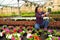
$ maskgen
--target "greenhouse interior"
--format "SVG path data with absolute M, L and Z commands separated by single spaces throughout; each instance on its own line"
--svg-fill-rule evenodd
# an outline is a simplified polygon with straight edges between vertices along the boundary
M 0 0 L 0 40 L 60 40 L 60 1 L 58 0 Z

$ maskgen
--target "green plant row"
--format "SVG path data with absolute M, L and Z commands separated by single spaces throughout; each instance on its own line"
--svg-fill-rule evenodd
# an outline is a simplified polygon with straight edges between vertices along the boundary
M 0 17 L 3 16 L 1 17 L 6 17 L 17 16 L 22 16 L 27 17 L 31 17 L 35 16 L 35 12 L 23 12 L 18 15 L 16 14 L 18 13 L 13 12 L 12 13 L 8 13 L 4 14 L 6 13 L 1 14 L 0 12 Z M 51 17 L 58 17 L 59 16 L 60 18 L 60 11 L 55 11 L 57 12 L 51 12 Z M 56 15 L 58 16 L 55 16 Z
M 60 14 L 60 11 L 54 11 L 56 12 L 51 12 L 51 14 Z

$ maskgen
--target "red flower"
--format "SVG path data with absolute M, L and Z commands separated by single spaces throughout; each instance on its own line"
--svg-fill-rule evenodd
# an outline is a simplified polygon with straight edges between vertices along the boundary
M 32 36 L 28 37 L 31 38 L 32 38 Z
M 17 31 L 15 27 L 13 30 L 15 33 Z

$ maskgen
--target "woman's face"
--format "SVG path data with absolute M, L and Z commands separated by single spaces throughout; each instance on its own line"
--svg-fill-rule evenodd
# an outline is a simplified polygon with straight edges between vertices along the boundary
M 38 13 L 42 12 L 42 8 L 38 7 L 37 11 Z

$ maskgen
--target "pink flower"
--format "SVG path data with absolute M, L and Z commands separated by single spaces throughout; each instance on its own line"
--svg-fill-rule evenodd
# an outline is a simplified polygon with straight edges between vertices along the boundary
M 58 40 L 60 40 L 60 37 L 58 37 Z
M 10 31 L 7 27 L 5 30 L 8 34 Z
M 52 30 L 48 30 L 48 32 L 52 33 L 54 31 Z
M 19 30 L 17 31 L 22 32 L 24 30 Z
M 54 40 L 54 38 L 51 39 Z
M 13 36 L 11 40 L 15 40 L 15 38 Z

